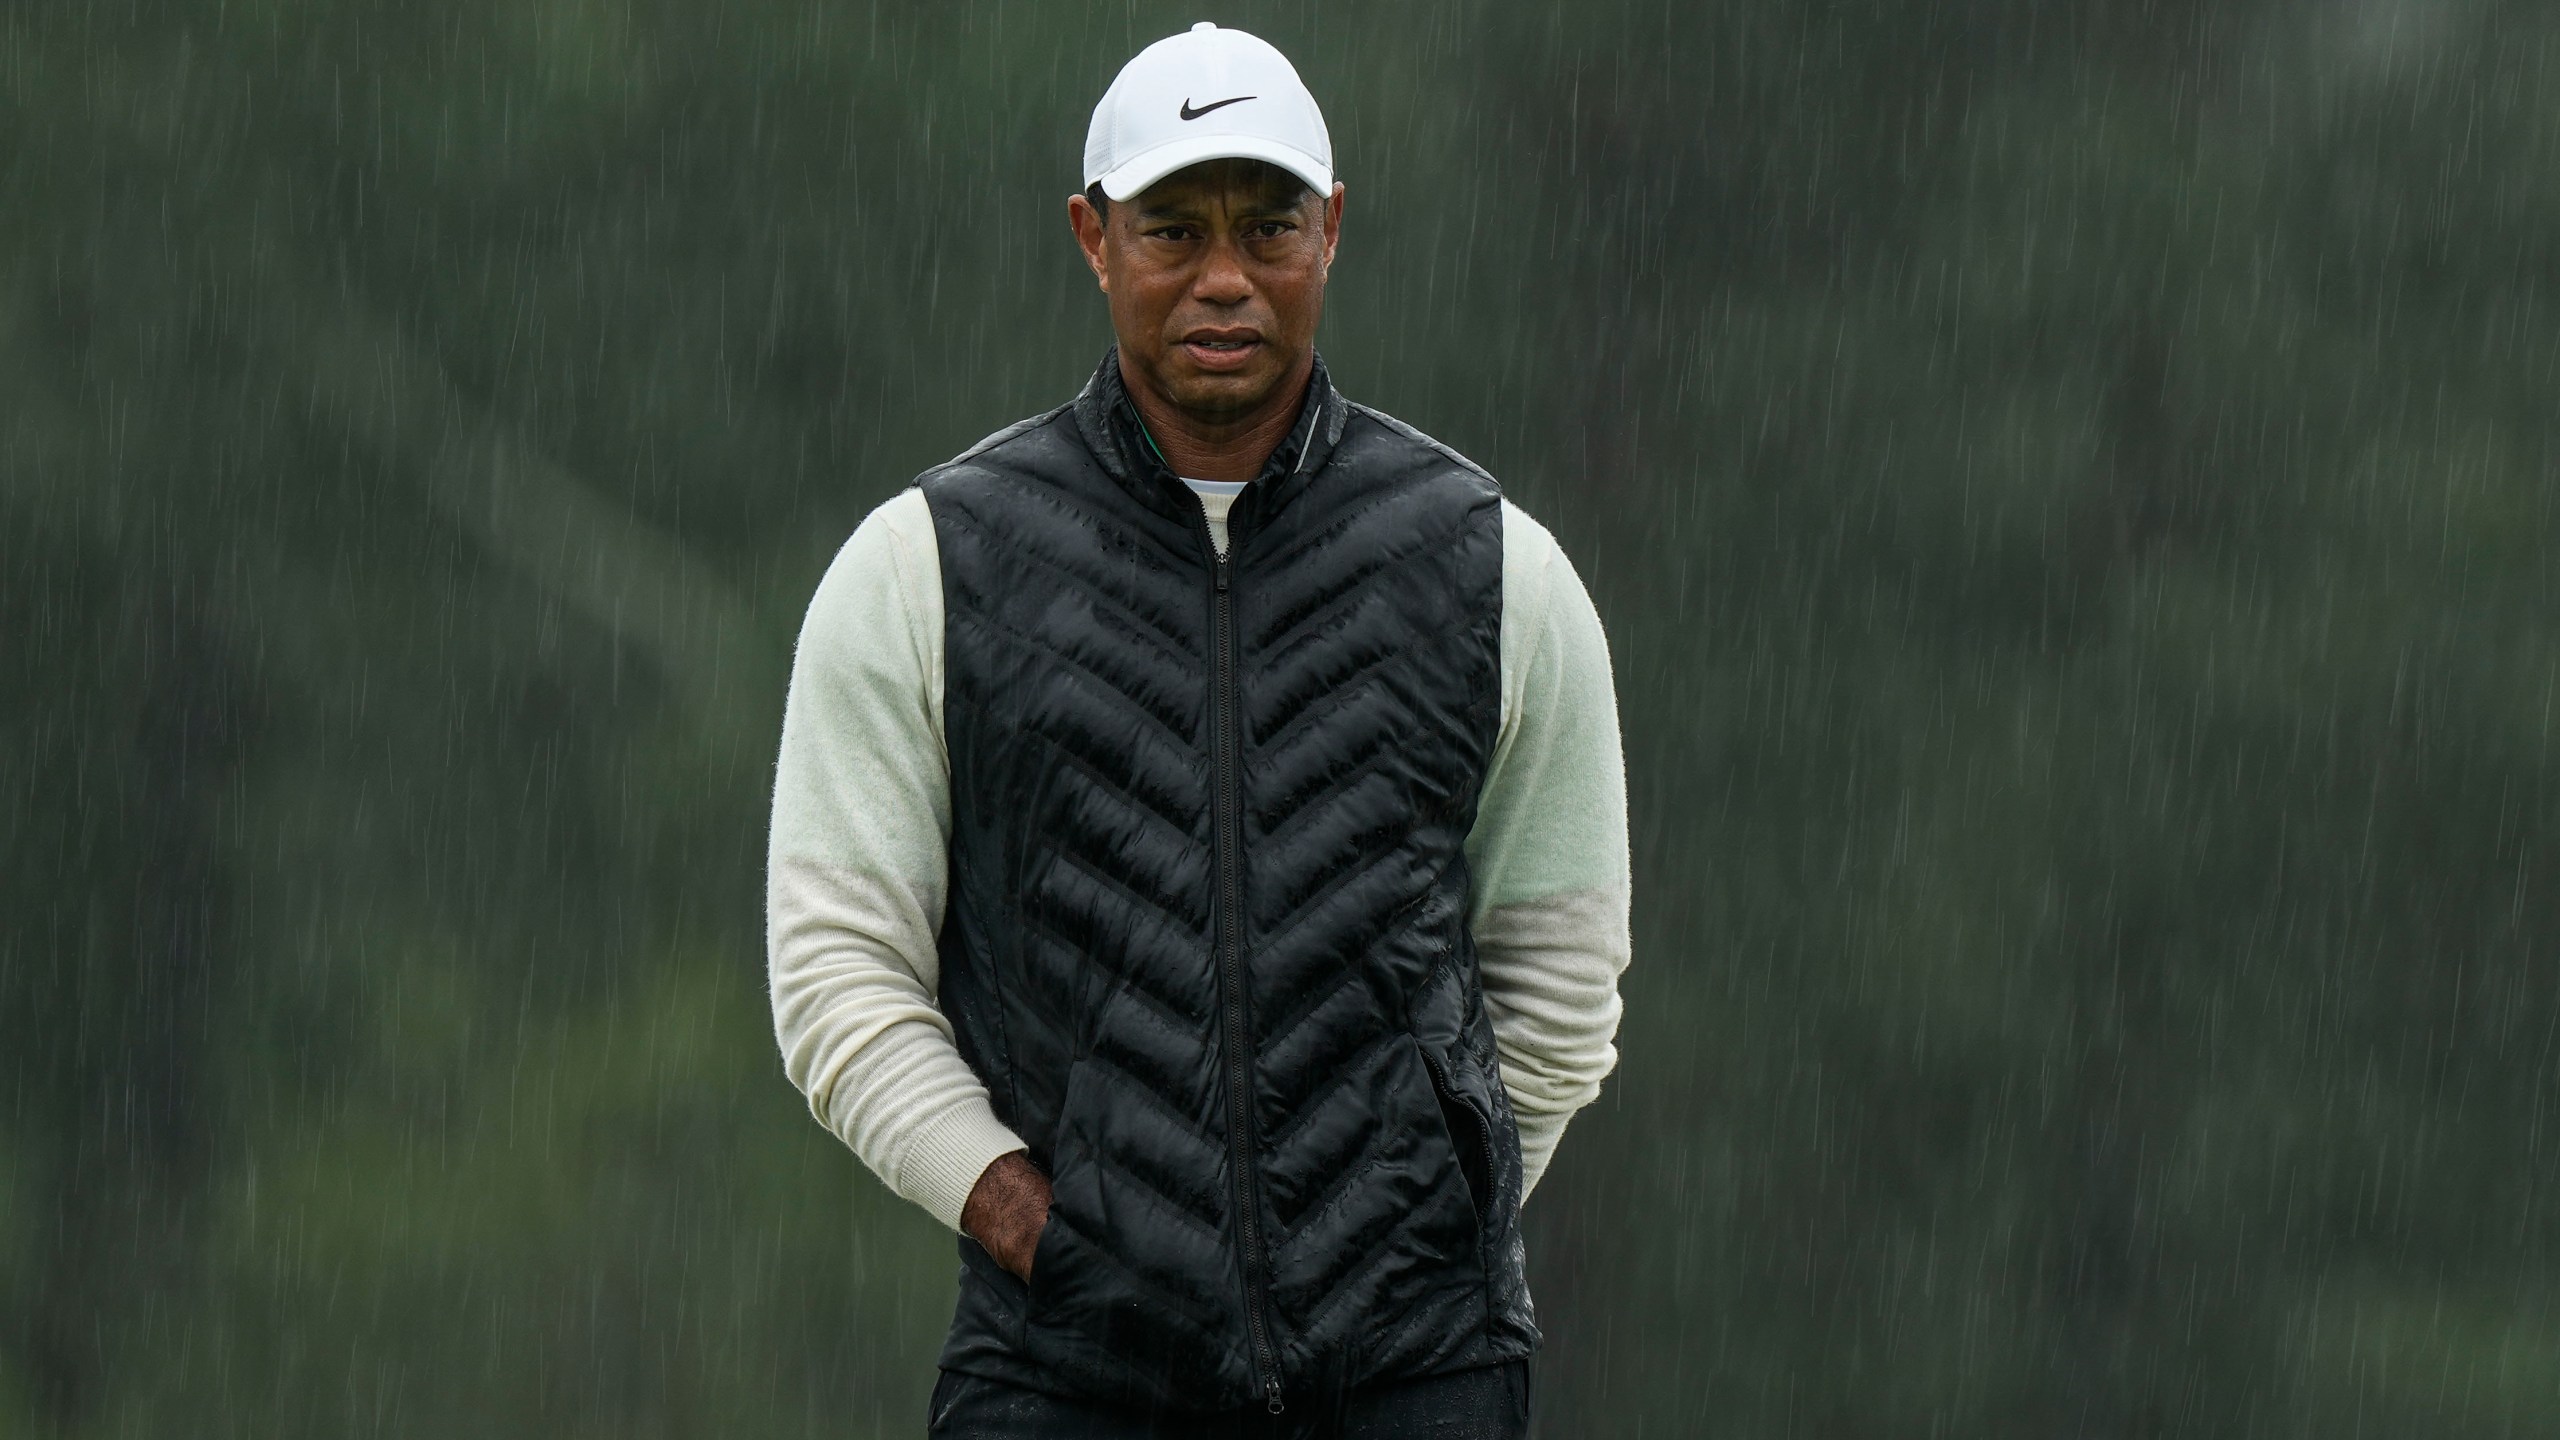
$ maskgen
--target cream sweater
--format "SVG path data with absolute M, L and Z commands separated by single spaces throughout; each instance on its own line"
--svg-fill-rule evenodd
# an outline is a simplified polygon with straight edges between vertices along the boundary
M 777 1040 L 788 1072 L 818 1118 L 895 1192 L 957 1230 L 964 1202 L 988 1162 L 1025 1146 L 994 1114 L 986 1087 L 961 1058 L 936 998 L 951 816 L 943 732 L 944 622 L 937 539 L 923 492 L 912 486 L 873 510 L 838 553 L 811 601 L 797 644 L 778 759 L 768 866 L 768 970 Z M 1571 1114 L 1594 1098 L 1616 1060 L 1617 980 L 1629 958 L 1629 865 L 1622 755 L 1605 636 L 1583 585 L 1549 532 L 1505 500 L 1499 736 L 1465 850 L 1475 883 L 1470 920 L 1506 1091 L 1516 1113 L 1527 1185 L 1536 1184 Z M 1230 496 L 1201 495 L 1220 551 Z

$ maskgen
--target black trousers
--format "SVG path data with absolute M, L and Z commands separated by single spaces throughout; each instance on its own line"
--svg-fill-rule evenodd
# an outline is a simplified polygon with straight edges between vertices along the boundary
M 1293 1401 L 1276 1417 L 1257 1405 L 1234 1411 L 1165 1415 L 1111 1408 L 1059 1398 L 972 1375 L 943 1371 L 929 1404 L 928 1433 L 935 1440 L 1526 1440 L 1530 1418 L 1529 1361 L 1520 1361 L 1352 1390 L 1340 1396 Z

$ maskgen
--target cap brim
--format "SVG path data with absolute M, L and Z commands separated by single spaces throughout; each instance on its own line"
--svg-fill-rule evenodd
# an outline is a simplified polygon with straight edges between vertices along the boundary
M 1266 138 L 1231 134 L 1207 134 L 1183 137 L 1136 155 L 1099 179 L 1106 196 L 1114 202 L 1127 201 L 1172 172 L 1209 160 L 1232 158 L 1259 160 L 1279 167 L 1305 181 L 1320 196 L 1330 196 L 1333 178 L 1329 167 L 1298 148 Z

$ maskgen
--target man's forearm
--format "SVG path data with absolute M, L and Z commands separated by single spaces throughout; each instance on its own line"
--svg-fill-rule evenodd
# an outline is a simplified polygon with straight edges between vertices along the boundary
M 1024 1143 L 997 1119 L 982 1081 L 962 1058 L 932 993 L 895 946 L 880 936 L 879 902 L 860 898 L 878 885 L 862 875 L 788 858 L 776 864 L 768 891 L 773 928 L 772 991 L 777 1035 L 787 1070 L 809 1099 L 812 1112 L 891 1188 L 957 1230 L 964 1202 L 986 1163 Z
M 1571 1116 L 1595 1099 L 1617 1059 L 1613 1041 L 1622 1010 L 1616 982 L 1627 961 L 1624 939 L 1625 891 L 1604 889 L 1573 892 L 1491 909 L 1476 924 L 1478 963 L 1501 1063 L 1503 1083 L 1518 1125 L 1526 1193 L 1537 1185 Z

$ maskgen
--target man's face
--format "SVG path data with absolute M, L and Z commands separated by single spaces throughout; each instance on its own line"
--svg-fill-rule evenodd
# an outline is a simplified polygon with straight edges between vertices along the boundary
M 1184 168 L 1099 217 L 1080 195 L 1070 201 L 1071 218 L 1088 262 L 1105 292 L 1124 365 L 1158 398 L 1198 420 L 1213 424 L 1250 418 L 1303 377 L 1311 361 L 1326 275 L 1338 239 L 1342 188 L 1318 197 L 1287 172 L 1256 161 L 1220 160 Z

